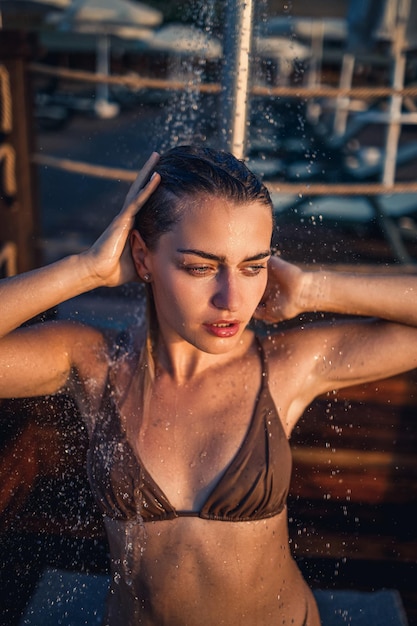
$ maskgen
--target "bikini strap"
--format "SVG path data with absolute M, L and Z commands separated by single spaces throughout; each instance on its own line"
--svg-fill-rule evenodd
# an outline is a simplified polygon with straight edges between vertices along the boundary
M 264 348 L 260 339 L 258 336 L 255 336 L 259 353 L 260 355 L 261 363 L 262 387 L 268 386 L 269 382 L 269 376 L 268 363 Z
M 127 353 L 130 345 L 130 335 L 125 329 L 113 337 L 112 338 L 111 350 L 109 355 L 110 359 L 107 372 L 106 379 L 99 408 L 99 413 L 103 414 L 108 406 L 109 399 L 111 396 L 113 388 L 113 367 L 117 360 Z

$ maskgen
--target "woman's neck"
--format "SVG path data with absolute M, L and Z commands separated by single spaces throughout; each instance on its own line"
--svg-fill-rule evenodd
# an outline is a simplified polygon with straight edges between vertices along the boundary
M 224 365 L 235 359 L 239 358 L 246 353 L 253 341 L 253 331 L 245 330 L 238 344 L 226 352 L 220 353 L 209 353 L 201 350 L 186 341 L 166 342 L 160 334 L 155 350 L 155 375 L 167 375 L 175 382 L 180 385 L 188 383 L 190 380 L 207 372 L 212 368 Z

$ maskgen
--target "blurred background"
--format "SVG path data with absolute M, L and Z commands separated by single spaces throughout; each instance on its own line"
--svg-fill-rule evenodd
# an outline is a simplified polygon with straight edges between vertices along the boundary
M 285 258 L 308 267 L 325 265 L 362 272 L 415 273 L 417 257 L 417 5 L 413 0 L 345 0 L 321 1 L 149 0 L 0 0 L 0 275 L 9 276 L 84 250 L 94 241 L 119 209 L 129 185 L 151 151 L 196 141 L 232 151 L 262 177 L 273 197 L 276 222 L 274 245 Z M 290 508 L 292 549 L 308 581 L 314 588 L 374 591 L 385 587 L 399 591 L 409 624 L 417 624 L 416 453 L 417 376 L 413 373 L 319 398 L 307 412 L 292 440 L 295 464 Z M 47 566 L 94 575 L 107 573 L 107 550 L 101 520 L 92 501 L 85 475 L 86 432 L 70 397 L 2 401 L 0 484 L 1 624 L 20 624 L 36 586 Z M 130 286 L 116 290 L 99 290 L 44 313 L 48 318 L 70 317 L 119 331 L 142 316 L 141 288 Z

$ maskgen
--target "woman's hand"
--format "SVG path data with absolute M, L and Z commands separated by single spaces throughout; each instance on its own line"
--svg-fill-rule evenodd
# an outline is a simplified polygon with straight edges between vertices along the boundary
M 254 318 L 260 320 L 270 323 L 276 323 L 287 319 L 291 319 L 302 311 L 302 307 L 300 306 L 303 283 L 304 272 L 294 265 L 287 262 L 276 256 L 272 256 L 268 265 L 268 281 L 263 297 L 254 314 Z
M 160 181 L 160 175 L 155 172 L 146 184 L 159 159 L 159 155 L 155 151 L 146 162 L 126 196 L 122 209 L 95 243 L 83 255 L 84 261 L 88 266 L 92 276 L 97 277 L 98 281 L 102 286 L 114 287 L 138 279 L 133 263 L 128 242 L 128 236 L 133 226 L 135 216 L 157 187 Z

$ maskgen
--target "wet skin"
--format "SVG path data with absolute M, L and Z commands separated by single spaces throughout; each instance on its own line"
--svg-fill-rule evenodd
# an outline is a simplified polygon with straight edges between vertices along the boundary
M 186 215 L 171 231 L 160 237 L 156 250 L 150 251 L 140 243 L 139 235 L 132 243 L 132 250 L 135 260 L 152 278 L 152 286 L 163 344 L 157 357 L 176 376 L 189 376 L 216 362 L 222 354 L 226 360 L 234 357 L 244 331 L 265 290 L 272 229 L 272 220 L 270 208 L 257 203 L 239 205 L 215 198 L 194 200 Z
M 111 625 L 142 623 L 150 625 L 206 625 L 243 623 L 253 626 L 287 623 L 302 624 L 311 595 L 290 554 L 287 529 L 287 512 L 285 508 L 281 514 L 270 519 L 250 522 L 210 521 L 187 517 L 169 521 L 130 524 L 105 520 L 114 562 L 112 593 L 110 597 Z M 176 509 L 198 510 L 237 451 L 249 426 L 261 380 L 261 369 L 256 344 L 251 344 L 246 353 L 239 358 L 181 385 L 173 385 L 169 377 L 162 373 L 157 378 L 150 414 L 146 419 L 141 419 L 139 438 L 136 430 L 137 410 L 133 363 L 124 362 L 117 371 L 118 387 L 124 389 L 127 383 L 131 390 L 127 398 L 120 396 L 120 412 L 129 440 L 140 455 L 145 466 Z M 139 611 L 141 621 L 133 622 L 134 611 Z M 316 624 L 313 605 L 310 624 Z M 126 545 L 132 546 L 131 551 L 126 552 Z
M 217 197 L 192 199 L 183 219 L 170 232 L 162 235 L 155 250 L 148 250 L 137 233 L 131 234 L 132 256 L 126 243 L 135 215 L 159 183 L 158 175 L 131 201 L 155 166 L 157 155 L 150 158 L 121 211 L 89 250 L 35 271 L 0 282 L 0 397 L 26 397 L 70 391 L 77 399 L 89 430 L 103 415 L 99 412 L 109 374 L 121 422 L 132 448 L 140 454 L 147 469 L 176 509 L 197 511 L 240 447 L 254 410 L 262 376 L 257 347 L 252 333 L 245 327 L 262 297 L 263 305 L 255 314 L 273 324 L 311 311 L 321 311 L 349 317 L 345 319 L 279 329 L 262 341 L 268 363 L 270 392 L 287 437 L 311 400 L 323 393 L 392 376 L 417 367 L 417 279 L 410 275 L 378 275 L 333 271 L 304 271 L 278 257 L 271 258 L 266 271 L 272 224 L 270 212 L 263 204 L 226 204 Z M 110 625 L 210 625 L 243 623 L 253 626 L 279 624 L 316 625 L 320 622 L 309 592 L 289 553 L 285 511 L 265 521 L 239 522 L 207 521 L 192 517 L 144 524 L 106 521 L 113 564 L 114 583 L 110 600 Z M 48 323 L 20 328 L 23 323 L 66 300 L 96 288 L 118 286 L 135 279 L 150 274 L 160 328 L 155 348 L 156 369 L 149 410 L 143 411 L 144 398 L 138 368 L 143 329 L 134 329 L 136 344 L 128 356 L 114 363 L 114 338 L 95 328 L 67 322 Z M 303 620 L 309 603 L 309 620 Z
M 272 221 L 269 209 L 259 204 L 238 206 L 210 198 L 210 207 L 203 201 L 196 203 L 184 219 L 169 233 L 162 236 L 155 251 L 145 249 L 138 238 L 133 245 L 133 253 L 140 270 L 150 273 L 161 332 L 158 348 L 158 364 L 149 413 L 142 416 L 138 402 L 140 391 L 134 379 L 135 361 L 126 362 L 116 371 L 117 388 L 121 390 L 119 407 L 126 434 L 149 472 L 177 510 L 198 510 L 240 447 L 250 423 L 261 382 L 260 360 L 253 335 L 246 327 L 265 290 Z M 127 569 L 115 562 L 110 606 L 111 624 L 229 625 L 240 623 L 257 626 L 285 623 L 302 624 L 310 594 L 290 554 L 288 543 L 286 509 L 273 519 L 250 522 L 225 522 L 186 518 L 133 526 L 107 520 L 106 524 L 113 553 L 122 562 L 126 543 L 134 547 Z M 134 611 L 139 611 L 140 622 L 133 622 Z

